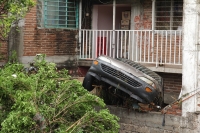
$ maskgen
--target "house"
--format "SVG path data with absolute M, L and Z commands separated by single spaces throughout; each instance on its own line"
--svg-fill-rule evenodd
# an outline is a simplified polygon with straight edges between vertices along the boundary
M 95 58 L 102 54 L 108 55 L 112 57 L 121 57 L 130 59 L 140 63 L 155 71 L 164 78 L 165 100 L 167 103 L 171 103 L 179 95 L 182 84 L 182 31 L 183 9 L 183 0 L 116 0 L 112 1 L 108 0 L 57 0 L 53 1 L 43 0 L 36 0 L 36 7 L 32 8 L 25 18 L 19 22 L 19 32 L 13 27 L 9 39 L 9 43 L 8 48 L 5 42 L 1 50 L 9 56 L 12 50 L 16 50 L 19 61 L 25 64 L 32 62 L 36 55 L 42 53 L 47 55 L 47 60 L 57 63 L 61 67 L 67 67 L 75 73 L 81 73 L 83 77 L 85 72 Z
M 190 94 L 188 98 L 182 103 L 182 115 L 188 117 L 166 116 L 169 122 L 166 122 L 167 126 L 161 126 L 160 118 L 164 118 L 159 114 L 133 114 L 129 116 L 129 112 L 125 111 L 117 112 L 124 109 L 117 110 L 114 106 L 113 112 L 121 115 L 124 123 L 122 129 L 132 130 L 131 127 L 135 127 L 141 131 L 146 132 L 200 132 L 199 123 L 200 100 L 199 91 L 200 71 L 199 66 L 200 62 L 199 57 L 200 41 L 199 31 L 200 21 L 199 16 L 200 6 L 199 2 L 195 0 L 50 0 L 34 0 L 38 3 L 31 9 L 24 19 L 19 22 L 17 31 L 13 26 L 8 43 L 1 40 L 1 44 L 0 53 L 5 57 L 10 57 L 12 50 L 16 50 L 19 61 L 26 65 L 33 61 L 36 55 L 42 53 L 47 55 L 47 60 L 54 62 L 60 67 L 68 68 L 71 74 L 83 76 L 94 59 L 101 54 L 105 54 L 114 57 L 123 57 L 138 62 L 156 72 L 164 78 L 165 103 L 170 103 L 179 96 L 181 89 L 184 95 Z M 6 58 L 0 58 L 0 64 L 5 64 Z M 196 112 L 191 114 L 187 112 Z

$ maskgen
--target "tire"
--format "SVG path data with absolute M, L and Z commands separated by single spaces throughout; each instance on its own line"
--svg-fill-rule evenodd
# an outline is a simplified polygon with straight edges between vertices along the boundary
M 87 73 L 83 81 L 83 82 L 82 86 L 89 91 L 92 91 L 94 89 L 92 85 L 93 82 L 95 78 L 89 74 Z

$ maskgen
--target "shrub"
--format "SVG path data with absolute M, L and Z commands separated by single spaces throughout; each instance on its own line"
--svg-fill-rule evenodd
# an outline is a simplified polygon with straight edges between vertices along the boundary
M 67 70 L 63 69 L 58 71 L 55 64 L 46 62 L 44 55 L 40 55 L 29 68 L 24 69 L 24 66 L 21 64 L 16 62 L 5 65 L 4 68 L 0 69 L 0 124 L 1 122 L 0 132 L 4 133 L 11 132 L 27 133 L 28 132 L 54 132 L 87 133 L 87 132 L 94 133 L 113 133 L 118 132 L 119 127 L 118 122 L 119 118 L 109 113 L 109 111 L 105 107 L 103 100 L 96 96 L 91 94 L 86 90 L 84 89 L 79 81 L 70 77 Z M 95 106 L 101 109 L 99 111 L 95 110 Z

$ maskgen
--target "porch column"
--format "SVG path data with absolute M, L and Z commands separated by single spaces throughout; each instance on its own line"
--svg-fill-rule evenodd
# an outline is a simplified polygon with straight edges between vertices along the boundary
M 115 25 L 116 11 L 116 0 L 113 0 L 113 34 L 112 38 L 113 36 L 112 40 L 113 44 L 112 42 L 112 57 L 115 58 Z
M 77 40 L 78 38 L 78 44 L 79 42 L 78 46 L 79 47 L 75 49 L 78 51 L 78 49 L 82 48 L 81 47 L 81 30 L 82 26 L 81 28 L 82 24 L 81 26 L 82 22 L 82 0 L 80 0 L 79 3 L 79 34 Z M 79 56 L 81 56 L 80 54 Z M 81 52 L 80 53 L 81 55 Z
M 198 56 L 199 54 L 199 48 L 200 44 L 198 40 L 200 39 L 199 36 L 199 14 L 198 12 L 200 11 L 199 4 L 200 0 L 184 0 L 183 13 L 183 44 L 183 48 L 182 52 L 183 56 L 182 62 L 183 60 L 182 67 L 182 96 L 183 100 L 182 105 L 182 115 L 186 117 L 187 112 L 198 112 L 200 111 L 200 107 L 197 105 L 200 105 L 200 97 L 198 93 L 200 90 L 200 61 Z
M 154 50 L 154 38 L 155 24 L 155 4 L 156 0 L 152 0 L 152 35 L 151 33 L 152 37 L 152 43 L 151 41 L 152 45 L 151 51 L 153 54 Z M 156 62 L 156 68 L 157 66 L 157 60 Z
M 156 0 L 152 0 L 152 31 L 156 30 L 155 29 L 155 4 Z

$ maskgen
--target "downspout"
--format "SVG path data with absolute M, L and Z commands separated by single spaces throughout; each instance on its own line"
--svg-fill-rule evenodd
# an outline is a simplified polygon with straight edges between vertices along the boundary
M 81 48 L 81 28 L 82 24 L 81 26 L 82 22 L 82 0 L 79 0 L 79 34 L 77 40 L 78 38 L 78 45 L 77 52 L 79 48 L 79 59 L 81 56 L 81 50 L 80 52 Z
M 152 0 L 152 47 L 151 51 L 153 54 L 154 50 L 154 37 L 155 23 L 155 4 L 156 0 Z M 156 67 L 158 67 L 158 64 L 156 60 Z
M 113 41 L 112 45 L 113 53 L 113 58 L 115 58 L 115 24 L 116 10 L 116 0 L 113 0 Z

